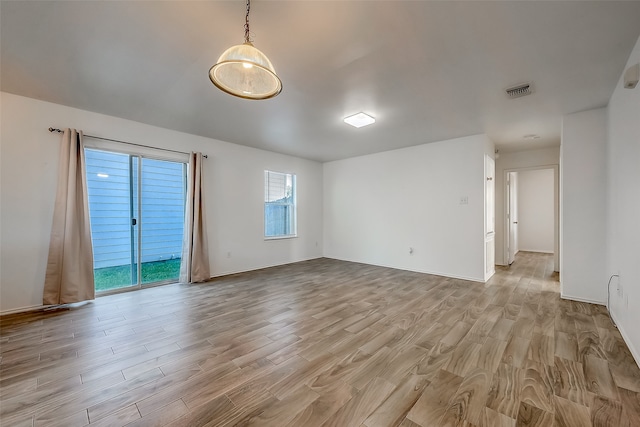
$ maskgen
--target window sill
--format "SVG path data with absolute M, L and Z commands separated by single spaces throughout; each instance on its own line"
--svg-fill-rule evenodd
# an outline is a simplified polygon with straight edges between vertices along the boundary
M 283 236 L 276 236 L 264 237 L 264 240 L 267 241 L 272 240 L 276 240 L 293 239 L 299 237 L 296 235 L 287 235 Z

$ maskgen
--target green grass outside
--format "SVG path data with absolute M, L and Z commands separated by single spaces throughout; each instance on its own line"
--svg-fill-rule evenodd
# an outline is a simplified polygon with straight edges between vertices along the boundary
M 94 269 L 95 288 L 97 292 L 105 291 L 132 286 L 132 267 L 135 272 L 137 265 L 124 265 Z M 180 258 L 170 260 L 142 263 L 142 284 L 174 280 L 178 281 L 180 268 Z

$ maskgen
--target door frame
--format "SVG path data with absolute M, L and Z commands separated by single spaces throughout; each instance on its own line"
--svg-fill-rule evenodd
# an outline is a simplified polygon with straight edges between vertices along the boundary
M 513 194 L 516 193 L 516 200 L 515 204 L 517 205 L 517 176 L 518 172 L 507 172 L 505 175 L 505 185 L 507 186 L 507 190 L 505 193 L 505 219 L 506 223 L 505 232 L 506 232 L 505 239 L 505 255 L 506 263 L 509 267 L 512 263 L 511 258 L 512 247 L 511 242 L 517 239 L 512 239 L 511 226 L 513 223 L 513 212 L 514 210 L 512 204 Z M 512 255 L 514 260 L 517 252 Z M 516 188 L 513 187 L 513 182 L 515 182 Z M 511 180 L 515 177 L 515 181 Z M 515 210 L 517 211 L 517 206 Z
M 509 233 L 508 229 L 509 225 L 508 221 L 506 220 L 508 207 L 506 202 L 508 198 L 507 191 L 507 179 L 508 173 L 515 172 L 521 172 L 535 170 L 553 169 L 554 173 L 554 254 L 554 272 L 560 272 L 560 249 L 559 240 L 560 236 L 559 229 L 559 213 L 560 209 L 559 180 L 559 164 L 552 164 L 550 165 L 545 165 L 529 167 L 504 169 L 503 172 L 503 233 L 503 259 L 507 260 L 508 266 L 508 252 L 507 252 Z
M 185 153 L 169 151 L 158 148 L 149 147 L 112 140 L 93 137 L 85 135 L 84 145 L 84 149 L 96 150 L 121 154 L 130 156 L 130 160 L 134 157 L 138 159 L 138 171 L 136 181 L 136 185 L 139 191 L 137 199 L 135 202 L 137 206 L 137 223 L 138 229 L 134 237 L 136 241 L 137 247 L 134 255 L 137 261 L 137 270 L 136 272 L 138 283 L 134 285 L 125 287 L 108 290 L 97 293 L 98 296 L 103 296 L 139 290 L 149 287 L 160 286 L 176 282 L 174 280 L 170 280 L 148 283 L 142 283 L 142 255 L 141 251 L 142 243 L 142 222 L 140 217 L 142 210 L 142 199 L 141 195 L 142 187 L 143 165 L 143 159 L 155 160 L 172 162 L 185 164 L 183 172 L 188 175 L 189 158 L 189 154 Z M 133 185 L 133 174 L 131 174 L 131 182 Z M 185 188 L 185 198 L 187 193 Z

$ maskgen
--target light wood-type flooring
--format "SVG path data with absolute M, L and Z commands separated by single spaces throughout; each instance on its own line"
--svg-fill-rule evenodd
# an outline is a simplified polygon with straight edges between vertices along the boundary
M 609 319 L 605 307 L 561 299 L 551 255 L 521 253 L 511 268 L 502 268 L 485 284 L 328 259 L 321 259 L 229 276 L 198 285 L 172 285 L 102 297 L 91 303 L 69 309 L 1 317 L 0 418 L 1 426 L 229 426 L 425 426 L 578 426 L 640 427 L 640 372 L 622 338 Z

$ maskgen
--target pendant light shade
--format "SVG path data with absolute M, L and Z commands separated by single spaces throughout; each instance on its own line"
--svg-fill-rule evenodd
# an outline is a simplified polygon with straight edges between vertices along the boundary
M 209 70 L 209 76 L 213 84 L 223 91 L 235 96 L 248 99 L 267 99 L 278 95 L 282 89 L 282 84 L 268 58 L 249 41 L 243 44 L 234 46 L 226 50 L 220 57 L 217 63 Z
M 267 99 L 278 95 L 282 89 L 282 83 L 276 74 L 273 66 L 267 57 L 261 51 L 254 47 L 250 38 L 249 20 L 250 6 L 250 0 L 246 1 L 245 30 L 245 43 L 233 46 L 225 51 L 219 58 L 217 63 L 209 69 L 209 77 L 213 84 L 223 91 L 232 95 L 247 99 Z

